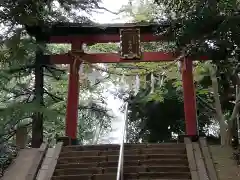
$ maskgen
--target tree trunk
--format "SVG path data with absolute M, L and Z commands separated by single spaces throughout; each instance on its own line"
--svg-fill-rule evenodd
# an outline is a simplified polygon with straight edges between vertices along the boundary
M 36 53 L 35 70 L 35 102 L 39 108 L 39 111 L 37 112 L 33 115 L 32 130 L 32 147 L 35 148 L 39 148 L 41 145 L 43 141 L 43 114 L 41 110 L 44 105 L 43 96 L 44 92 L 43 85 L 44 81 L 43 70 L 42 62 L 43 52 L 40 48 L 38 48 Z
M 216 75 L 216 69 L 210 64 L 209 63 L 209 68 L 210 76 L 212 83 L 213 94 L 214 98 L 214 102 L 216 113 L 216 118 L 219 123 L 220 127 L 221 145 L 226 145 L 226 136 L 227 126 L 225 122 L 224 114 L 223 114 L 221 105 L 219 95 L 220 97 L 219 93 L 218 82 Z
M 235 121 L 239 112 L 240 104 L 240 93 L 238 93 L 238 94 L 235 101 L 235 105 L 232 113 L 230 118 L 228 122 L 227 138 L 228 139 L 226 139 L 229 144 L 231 143 L 231 140 L 234 134 L 233 129 L 234 125 L 234 121 Z

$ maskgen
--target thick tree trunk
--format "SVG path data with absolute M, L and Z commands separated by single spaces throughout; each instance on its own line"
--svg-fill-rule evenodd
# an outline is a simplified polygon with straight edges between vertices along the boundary
M 216 119 L 218 120 L 220 127 L 221 145 L 226 145 L 226 138 L 227 126 L 225 122 L 224 113 L 223 115 L 219 94 L 218 81 L 216 75 L 216 69 L 210 64 L 209 63 L 209 68 L 210 76 L 212 83 L 213 94 L 214 98 L 214 102 L 216 113 Z
M 40 111 L 35 113 L 33 117 L 32 128 L 32 147 L 35 148 L 39 148 L 41 145 L 43 141 L 43 114 L 41 110 L 41 106 L 42 108 L 44 104 L 43 97 L 44 91 L 43 86 L 44 80 L 43 71 L 43 67 L 41 61 L 42 61 L 43 51 L 39 48 L 36 53 L 35 70 L 35 102 L 39 107 Z

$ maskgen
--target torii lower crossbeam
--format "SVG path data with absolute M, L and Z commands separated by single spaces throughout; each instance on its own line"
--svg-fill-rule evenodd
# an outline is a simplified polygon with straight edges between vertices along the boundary
M 140 59 L 133 60 L 121 59 L 118 53 L 95 53 L 91 54 L 83 53 L 76 54 L 87 63 L 130 63 L 149 62 L 166 62 L 173 61 L 178 57 L 177 55 L 172 53 L 158 52 L 146 52 L 142 53 L 142 58 Z M 65 54 L 54 54 L 56 55 L 47 56 L 48 61 L 53 64 L 70 64 L 75 60 L 67 53 Z M 202 60 L 207 60 L 207 57 L 203 56 L 198 58 Z

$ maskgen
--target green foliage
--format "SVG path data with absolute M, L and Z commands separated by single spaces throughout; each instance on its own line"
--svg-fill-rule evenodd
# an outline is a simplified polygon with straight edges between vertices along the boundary
M 4 172 L 7 168 L 12 162 L 17 155 L 18 150 L 13 144 L 7 143 L 1 143 L 0 146 L 0 177 L 2 177 L 4 173 Z
M 52 0 L 43 1 L 37 0 L 38 1 L 28 0 L 19 0 L 13 1 L 9 0 L 5 0 L 0 3 L 1 9 L 1 17 L 0 15 L 1 22 L 8 26 L 20 25 L 29 24 L 27 25 L 34 24 L 38 24 L 44 21 L 52 22 L 57 20 L 64 21 L 70 21 L 81 22 L 89 19 L 85 17 L 78 13 L 81 12 L 89 12 L 94 9 L 101 9 L 101 7 L 97 4 L 101 1 L 97 0 L 70 0 L 72 1 L 64 0 L 56 0 L 58 1 Z
M 166 86 L 162 88 L 164 92 L 160 97 L 164 98 L 159 101 L 159 96 L 155 99 L 149 99 L 149 95 L 151 98 L 151 94 L 146 94 L 147 91 L 142 90 L 135 96 L 130 96 L 129 107 L 130 112 L 129 117 L 130 124 L 129 125 L 130 129 L 128 137 L 130 141 L 137 142 L 141 140 L 145 142 L 157 142 L 168 141 L 172 139 L 172 133 L 182 134 L 184 131 L 184 121 L 183 104 L 182 100 L 178 97 L 179 95 L 176 90 L 172 89 L 166 89 L 167 83 Z M 135 132 L 131 134 L 132 130 L 133 129 L 137 130 L 137 133 Z M 145 100 L 140 97 L 143 95 Z M 172 84 L 169 82 L 171 85 L 173 88 Z
M 130 129 L 128 137 L 130 142 L 137 142 L 141 141 L 152 142 L 156 142 L 169 141 L 174 139 L 174 134 L 179 135 L 184 134 L 185 130 L 185 125 L 183 103 L 183 95 L 181 90 L 174 86 L 174 80 L 169 80 L 159 89 L 157 89 L 158 92 L 161 91 L 161 95 L 154 94 L 155 98 L 152 98 L 153 94 L 149 94 L 150 90 L 142 89 L 139 92 L 136 96 L 131 95 L 128 101 L 129 103 L 129 108 L 130 112 L 129 117 L 129 125 Z M 207 93 L 203 93 L 201 89 L 197 91 L 198 103 L 198 114 L 199 134 L 206 134 L 207 130 L 206 129 L 211 123 L 210 119 L 212 114 L 212 109 L 206 108 L 206 104 L 200 101 L 206 98 Z
M 161 10 L 160 7 L 155 4 L 154 4 L 152 0 L 129 0 L 129 3 L 121 8 L 121 11 L 123 11 L 126 18 L 130 18 L 133 22 L 152 22 L 156 17 L 160 17 L 163 15 Z
M 82 16 L 81 10 L 89 13 L 94 9 L 101 9 L 98 4 L 99 0 L 73 1 L 67 1 L 63 0 L 53 1 L 34 1 L 30 0 L 20 1 L 13 1 L 5 0 L 0 2 L 1 10 L 0 21 L 4 27 L 1 32 L 0 63 L 0 90 L 1 94 L 0 99 L 0 117 L 1 131 L 1 135 L 7 134 L 10 131 L 14 131 L 19 122 L 25 124 L 25 121 L 31 124 L 34 113 L 38 113 L 43 114 L 44 120 L 44 128 L 45 138 L 54 143 L 56 133 L 63 134 L 64 130 L 66 106 L 67 88 L 67 75 L 66 71 L 62 70 L 62 66 L 47 65 L 43 64 L 44 72 L 44 106 L 41 106 L 35 99 L 36 91 L 34 83 L 35 79 L 34 71 L 37 65 L 35 63 L 35 52 L 38 47 L 48 53 L 61 53 L 69 51 L 69 45 L 49 45 L 47 48 L 40 44 L 37 44 L 34 37 L 29 37 L 24 28 L 24 25 L 39 24 L 46 22 L 64 21 L 85 22 L 90 22 L 88 18 Z M 85 114 L 90 117 L 92 122 L 104 120 L 104 126 L 108 127 L 110 122 L 108 112 L 104 105 L 99 104 L 92 109 L 92 105 L 86 104 L 79 107 L 79 111 L 80 115 Z M 83 94 L 97 94 L 101 91 L 99 87 L 94 89 L 87 83 L 84 87 Z M 94 123 L 87 123 L 93 126 L 86 126 L 79 132 L 80 139 L 85 139 L 82 136 L 84 132 L 91 131 L 95 127 Z M 94 99 L 92 104 L 98 100 Z

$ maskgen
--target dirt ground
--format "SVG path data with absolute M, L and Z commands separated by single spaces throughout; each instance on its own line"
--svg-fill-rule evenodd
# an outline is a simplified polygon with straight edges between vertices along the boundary
M 237 165 L 235 160 L 233 160 L 232 155 L 233 150 L 229 147 L 222 147 L 219 145 L 211 145 L 210 148 L 210 150 L 212 154 L 213 160 L 215 164 L 219 178 L 219 180 L 240 180 L 240 166 Z

